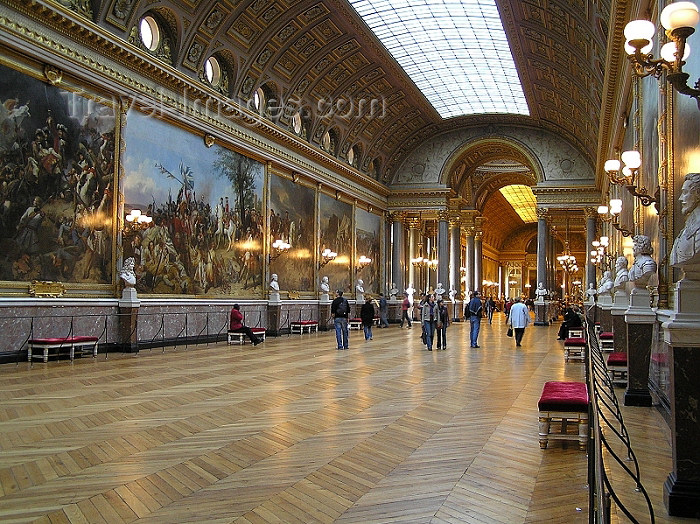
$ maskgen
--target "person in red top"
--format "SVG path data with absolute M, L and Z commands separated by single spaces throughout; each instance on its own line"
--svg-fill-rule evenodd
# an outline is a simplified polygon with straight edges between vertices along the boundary
M 403 328 L 404 320 L 406 320 L 410 329 L 411 325 L 411 318 L 409 312 L 411 306 L 409 298 L 407 294 L 404 294 L 404 299 L 402 303 L 402 317 L 400 327 Z
M 249 337 L 254 346 L 262 342 L 262 339 L 258 338 L 252 331 L 249 327 L 243 324 L 243 316 L 240 312 L 239 304 L 234 304 L 230 314 L 230 323 L 229 330 L 233 332 L 243 332 Z

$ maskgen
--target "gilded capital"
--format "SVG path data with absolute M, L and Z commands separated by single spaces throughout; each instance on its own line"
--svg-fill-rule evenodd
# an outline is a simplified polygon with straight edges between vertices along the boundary
M 408 228 L 411 229 L 420 229 L 421 225 L 421 219 L 417 217 L 405 217 L 405 222 Z
M 546 208 L 538 208 L 540 207 L 536 208 L 536 212 L 538 219 L 547 218 L 548 214 L 548 209 Z
M 445 210 L 439 210 L 437 214 L 438 216 L 438 220 L 443 221 L 449 221 L 450 219 L 450 215 L 449 211 Z
M 590 218 L 596 218 L 598 217 L 598 213 L 596 208 L 590 207 L 585 207 L 584 210 L 584 214 L 587 219 Z
M 468 227 L 466 228 L 465 229 L 465 234 L 468 236 L 474 236 L 476 231 L 474 227 Z
M 405 218 L 405 212 L 401 211 L 391 211 L 387 213 L 388 220 L 392 221 L 393 222 L 400 221 L 398 222 L 403 222 Z

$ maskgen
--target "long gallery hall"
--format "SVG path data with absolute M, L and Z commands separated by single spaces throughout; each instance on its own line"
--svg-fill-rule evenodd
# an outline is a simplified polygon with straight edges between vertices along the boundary
M 564 361 L 561 342 L 556 341 L 557 326 L 527 328 L 520 349 L 507 336 L 503 313 L 496 313 L 492 325 L 482 322 L 478 349 L 469 348 L 469 322 L 448 326 L 448 350 L 428 352 L 420 339 L 420 325 L 374 329 L 373 340 L 365 341 L 361 331 L 351 331 L 349 351 L 336 351 L 334 332 L 269 338 L 258 347 L 220 344 L 156 348 L 133 355 L 112 354 L 41 363 L 2 366 L 0 425 L 0 522 L 47 522 L 251 523 L 256 522 L 434 522 L 567 523 L 588 521 L 587 458 L 575 442 L 553 442 L 544 450 L 538 444 L 538 398 L 546 380 L 584 380 L 584 363 Z M 660 487 L 671 465 L 668 427 L 654 408 L 624 408 L 625 422 L 641 462 L 642 480 L 656 506 L 656 522 L 686 521 L 664 515 Z M 644 503 L 641 495 L 625 484 L 617 490 L 631 508 Z M 612 479 L 626 482 L 620 472 L 611 467 Z M 613 515 L 617 522 L 626 522 L 623 514 Z

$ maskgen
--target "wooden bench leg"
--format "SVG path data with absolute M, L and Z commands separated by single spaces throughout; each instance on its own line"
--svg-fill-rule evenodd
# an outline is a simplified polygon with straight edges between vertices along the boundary
M 546 449 L 548 445 L 548 438 L 550 427 L 550 417 L 539 417 L 539 443 L 541 449 Z

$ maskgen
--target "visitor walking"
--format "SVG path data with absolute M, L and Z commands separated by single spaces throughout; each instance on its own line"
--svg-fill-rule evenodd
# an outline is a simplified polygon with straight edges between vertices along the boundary
M 379 314 L 380 322 L 379 327 L 382 328 L 389 327 L 388 318 L 388 303 L 383 293 L 380 293 L 379 304 Z
M 524 334 L 525 329 L 530 322 L 530 315 L 527 306 L 522 302 L 520 297 L 516 297 L 514 303 L 510 309 L 509 319 L 508 323 L 514 331 L 516 346 L 521 346 L 521 342 Z
M 348 322 L 349 304 L 347 300 L 343 296 L 343 291 L 339 289 L 336 292 L 336 296 L 331 305 L 331 314 L 334 318 L 334 325 L 336 334 L 337 348 L 339 350 L 347 350 L 349 346 Z
M 360 318 L 362 322 L 364 332 L 365 340 L 372 340 L 372 329 L 374 321 L 375 315 L 375 309 L 372 303 L 372 299 L 370 295 L 365 295 L 365 303 L 361 307 L 360 314 Z
M 436 349 L 446 350 L 446 330 L 449 323 L 449 312 L 441 296 L 437 301 L 436 341 Z
M 409 296 L 408 294 L 404 294 L 404 298 L 402 302 L 402 317 L 400 327 L 403 328 L 404 320 L 407 322 L 409 329 L 411 326 L 411 315 L 409 314 L 409 310 L 411 307 Z
M 478 341 L 478 337 L 480 329 L 480 324 L 483 308 L 479 292 L 475 290 L 472 298 L 469 302 L 466 309 L 470 320 L 470 342 L 472 348 L 479 348 Z
M 433 343 L 433 339 L 437 322 L 437 317 L 438 309 L 435 303 L 434 295 L 430 294 L 421 309 L 421 322 L 428 351 L 432 351 Z

